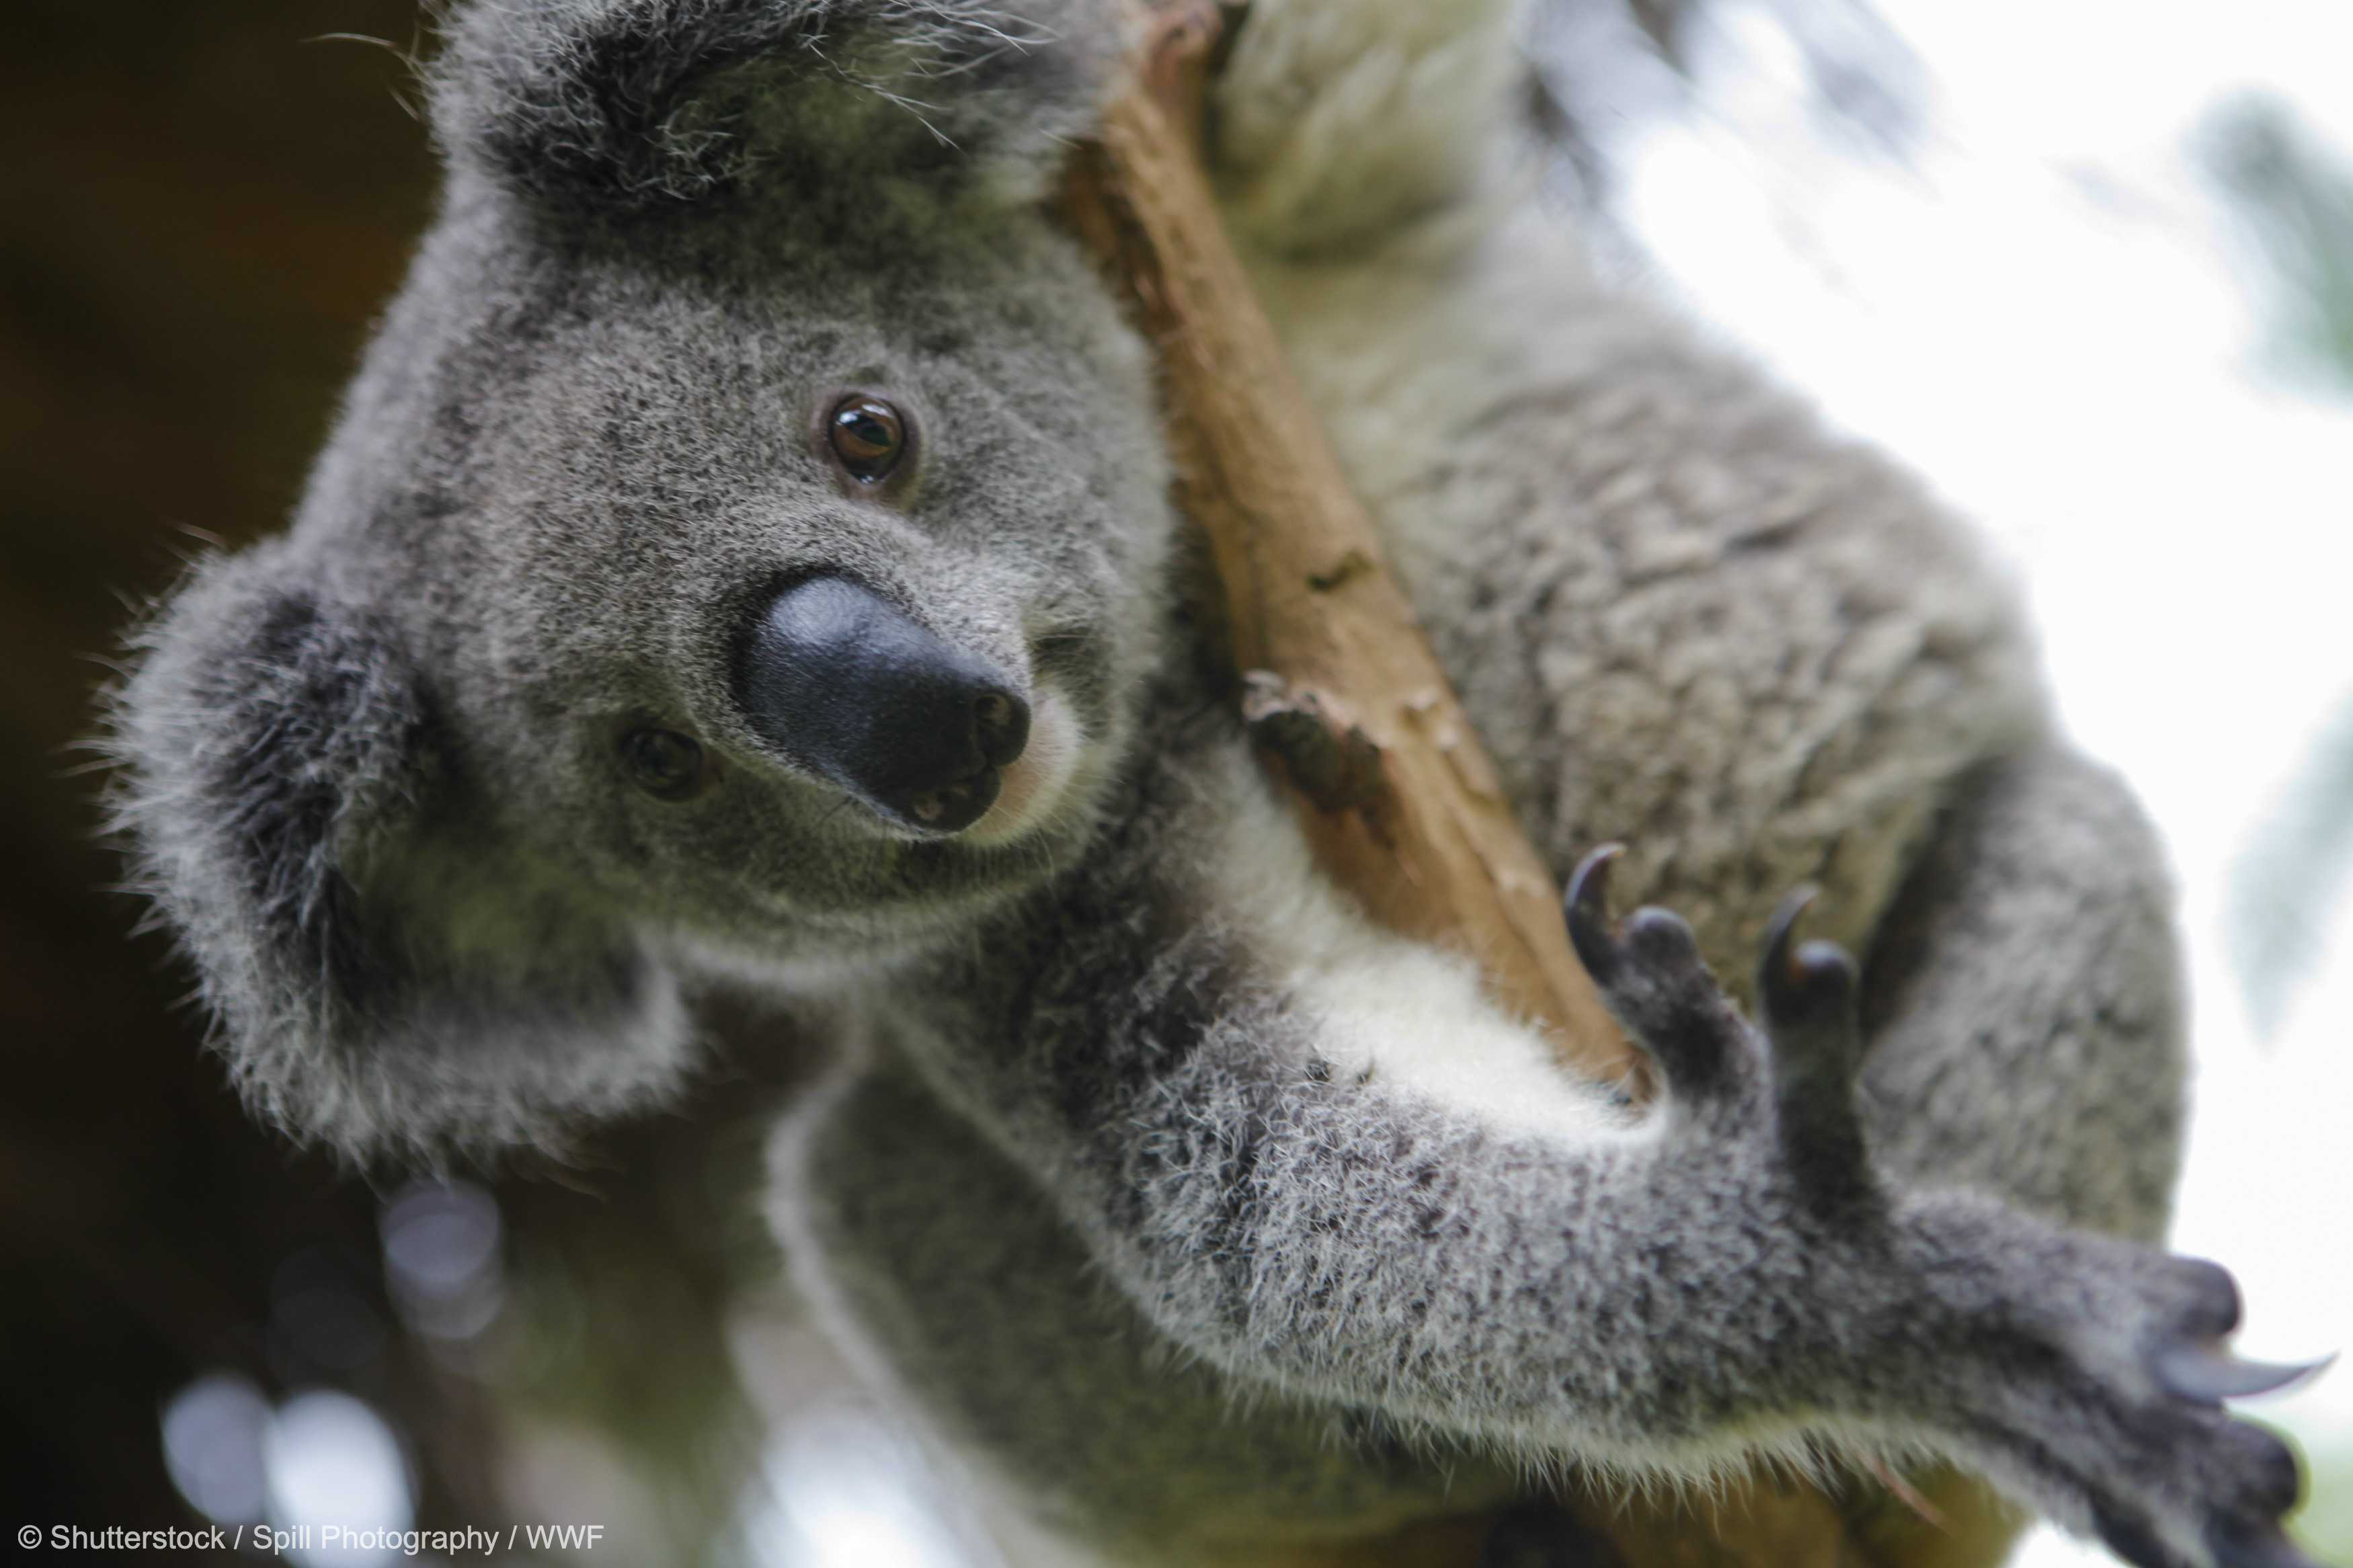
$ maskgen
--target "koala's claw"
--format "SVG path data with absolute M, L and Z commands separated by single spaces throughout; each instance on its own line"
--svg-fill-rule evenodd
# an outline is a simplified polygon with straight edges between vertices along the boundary
M 1706 1112 L 1702 1121 L 1774 1129 L 1784 1165 L 1810 1205 L 1824 1209 L 1877 1190 L 1868 1166 L 1854 1095 L 1862 1045 L 1856 1017 L 1857 966 L 1841 948 L 1825 941 L 1793 944 L 1795 924 L 1815 894 L 1806 888 L 1785 899 L 1768 927 L 1758 987 L 1765 1024 L 1763 1037 L 1742 1019 L 1704 966 L 1690 926 L 1669 910 L 1647 906 L 1630 914 L 1614 935 L 1608 927 L 1606 896 L 1609 868 L 1621 848 L 1609 844 L 1586 856 L 1572 877 L 1565 908 L 1572 942 L 1611 1009 L 1661 1068 L 1671 1099 Z M 1776 1110 L 1768 1117 L 1760 1102 L 1768 1079 Z
M 1785 896 L 1769 920 L 1759 971 L 1758 997 L 1769 1026 L 1775 1031 L 1820 1025 L 1836 1026 L 1852 1002 L 1857 978 L 1853 963 L 1834 942 L 1811 942 L 1791 948 L 1797 922 L 1819 895 L 1809 884 Z
M 1694 932 L 1681 917 L 1663 908 L 1645 906 L 1628 915 L 1614 934 L 1609 926 L 1606 896 L 1609 866 L 1623 847 L 1609 843 L 1585 856 L 1571 879 L 1564 908 L 1573 948 L 1613 1013 L 1659 1067 L 1670 1099 L 1692 1104 L 1711 1100 L 1738 1102 L 1737 1087 L 1755 1076 L 1747 1065 L 1756 1057 L 1747 1032 L 1702 962 Z
M 1796 983 L 1799 977 L 1791 961 L 1790 943 L 1798 921 L 1819 896 L 1819 889 L 1810 884 L 1803 884 L 1784 896 L 1768 919 L 1759 971 L 1767 984 Z
M 2150 1373 L 2169 1393 L 2195 1403 L 2219 1407 L 2225 1400 L 2266 1394 L 2320 1373 L 2336 1361 L 2335 1353 L 2303 1363 L 2274 1363 L 2237 1357 L 2212 1341 L 2193 1339 L 2162 1344 L 2148 1356 Z
M 2095 1534 L 2117 1557 L 2137 1568 L 2323 1568 L 2286 1539 L 2279 1522 L 2299 1502 L 2303 1468 L 2295 1451 L 2274 1434 L 2226 1415 L 2221 1401 L 2283 1386 L 2326 1365 L 2269 1366 L 2232 1358 L 2218 1341 L 2237 1320 L 2237 1289 L 2225 1270 L 2202 1260 L 2150 1255 L 2099 1238 L 2076 1237 L 2087 1255 L 2076 1278 L 2095 1285 L 2137 1281 L 2140 1289 L 2116 1300 L 2109 1312 L 2153 1310 L 2166 1324 L 2155 1350 L 2141 1358 L 2157 1389 L 2156 1397 L 2098 1373 L 2095 1363 L 2063 1363 L 2050 1373 L 2063 1400 L 2054 1409 L 2061 1427 L 2095 1417 L 2072 1444 L 2054 1451 L 2048 1419 L 2022 1430 L 2012 1458 L 2032 1455 L 2031 1464 L 2085 1504 Z
M 1769 921 L 1757 988 L 1761 1011 L 1775 1056 L 1775 1081 L 1785 1163 L 1818 1207 L 1864 1196 L 1877 1190 L 1870 1171 L 1855 1099 L 1862 1044 L 1855 1008 L 1860 976 L 1854 960 L 1835 943 L 1814 940 L 1792 946 L 1796 925 L 1818 893 L 1804 886 L 1785 897 Z
M 1581 963 L 1598 985 L 1607 985 L 1616 973 L 1616 953 L 1607 931 L 1607 893 L 1610 864 L 1624 853 L 1623 844 L 1606 843 L 1587 854 L 1575 868 L 1565 899 L 1564 910 L 1569 938 Z

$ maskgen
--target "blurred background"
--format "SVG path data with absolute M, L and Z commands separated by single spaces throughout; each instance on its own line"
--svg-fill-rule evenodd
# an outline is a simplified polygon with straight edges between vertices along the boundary
M 841 1568 L 990 1565 L 931 1464 L 820 1349 L 793 1306 L 756 1210 L 761 1128 L 808 1057 L 746 1000 L 720 1009 L 732 1048 L 696 1099 L 660 1119 L 612 1130 L 580 1163 L 417 1183 L 362 1183 L 248 1125 L 206 1056 L 184 973 L 114 882 L 86 739 L 124 626 L 196 550 L 274 529 L 287 514 L 362 341 L 429 211 L 433 177 L 407 57 L 429 43 L 414 0 L 14 1 L 0 10 L 0 1005 L 10 1090 L 0 1098 L 0 1526 L 598 1524 L 607 1562 Z M 2178 1244 L 2229 1261 L 2248 1289 L 2251 1353 L 2306 1357 L 2353 1342 L 2353 9 L 2327 0 L 2154 8 L 2111 0 L 1544 0 L 1529 40 L 1545 80 L 1550 198 L 1576 210 L 1628 284 L 1664 295 L 1815 397 L 1831 420 L 1895 448 L 2002 540 L 2038 604 L 2062 711 L 2081 742 L 2128 773 L 2168 834 L 2183 894 L 2202 1072 Z M 2322 1555 L 2353 1562 L 2353 1373 L 2260 1409 L 2306 1448 L 2319 1496 L 2300 1524 Z M 2036 1567 L 2097 1558 L 2044 1532 L 2025 1549 Z M 299 1563 L 388 1562 L 314 1546 Z

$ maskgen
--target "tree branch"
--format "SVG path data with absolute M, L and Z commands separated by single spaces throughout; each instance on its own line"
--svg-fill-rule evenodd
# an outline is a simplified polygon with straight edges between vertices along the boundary
M 1248 679 L 1247 719 L 1262 752 L 1290 783 L 1320 862 L 1391 928 L 1473 955 L 1506 1005 L 1547 1027 L 1567 1063 L 1597 1079 L 1635 1079 L 1641 1069 L 1572 954 L 1551 877 L 1516 825 L 1492 765 L 1389 570 L 1375 524 L 1352 492 L 1221 226 L 1198 157 L 1196 111 L 1216 8 L 1187 5 L 1147 56 L 1138 86 L 1107 111 L 1099 154 L 1082 160 L 1071 205 L 1075 225 L 1123 281 L 1159 353 L 1182 508 L 1205 531 L 1223 590 L 1235 663 Z

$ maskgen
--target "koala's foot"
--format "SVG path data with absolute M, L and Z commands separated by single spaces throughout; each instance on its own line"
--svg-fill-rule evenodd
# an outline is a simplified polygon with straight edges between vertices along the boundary
M 1639 909 L 1611 931 L 1603 901 L 1613 845 L 1586 857 L 1572 879 L 1566 910 L 1571 941 L 1609 1007 L 1653 1059 L 1695 1161 L 1737 1162 L 1757 1171 L 1761 1200 L 1808 1253 L 1806 1277 L 1820 1297 L 1800 1305 L 1823 1331 L 1816 1349 L 1791 1352 L 1821 1363 L 1793 1367 L 1810 1406 L 1928 1439 L 1980 1466 L 2139 1568 L 2314 1568 L 2279 1528 L 2301 1492 L 2299 1462 L 2279 1438 L 2224 1414 L 2222 1401 L 2273 1390 L 2318 1369 L 2242 1362 L 2221 1347 L 2241 1319 L 2237 1286 L 2221 1268 L 2093 1234 L 2064 1231 L 1978 1197 L 1898 1193 L 1872 1168 L 1853 1094 L 1862 1056 L 1853 960 L 1832 943 L 1790 940 L 1809 894 L 1786 899 L 1769 927 L 1758 987 L 1762 1030 L 1745 1021 L 1705 969 L 1688 925 L 1665 909 Z
M 1489 185 L 1495 150 L 1509 144 L 1508 119 L 1521 101 L 1525 67 L 1514 46 L 1513 0 L 1451 0 L 1445 4 L 1399 4 L 1395 0 L 1255 0 L 1244 7 L 1227 5 L 1229 43 L 1213 90 L 1214 159 L 1231 226 L 1272 255 L 1357 255 L 1427 214 Z

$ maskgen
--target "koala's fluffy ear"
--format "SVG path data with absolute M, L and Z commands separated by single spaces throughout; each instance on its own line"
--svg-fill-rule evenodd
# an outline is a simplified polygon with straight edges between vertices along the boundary
M 119 822 L 132 840 L 146 889 L 195 962 L 235 1080 L 256 1110 L 297 1134 L 355 1155 L 556 1142 L 573 1122 L 657 1099 L 681 1077 L 691 1037 L 674 976 L 623 931 L 527 879 L 450 825 L 465 789 L 437 721 L 433 696 L 390 628 L 307 581 L 280 543 L 204 565 L 141 637 L 140 660 L 112 712 Z
M 1098 0 L 476 0 L 457 11 L 434 76 L 435 122 L 446 151 L 511 185 L 544 197 L 638 206 L 700 200 L 752 180 L 802 199 L 856 192 L 866 207 L 890 205 L 882 186 L 968 179 L 975 170 L 1036 173 L 1089 121 L 1120 47 L 1122 8 Z

